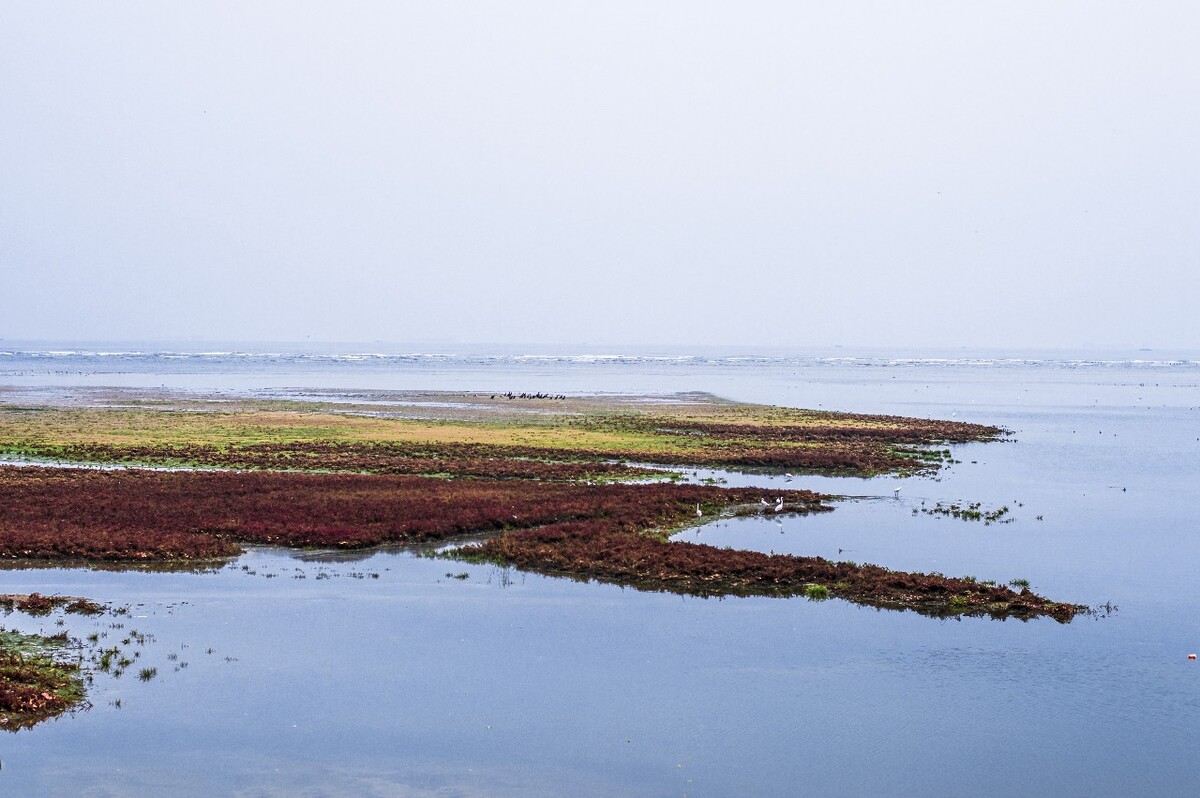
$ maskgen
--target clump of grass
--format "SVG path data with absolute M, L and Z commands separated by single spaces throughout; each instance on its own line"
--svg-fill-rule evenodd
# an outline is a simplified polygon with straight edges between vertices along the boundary
M 65 608 L 66 612 L 74 614 L 89 615 L 99 615 L 104 611 L 104 607 L 97 603 L 84 598 L 77 598 L 68 603 Z
M 147 667 L 139 670 L 138 677 L 142 682 L 147 682 L 154 678 L 157 674 L 157 668 L 153 667 Z
M 119 655 L 119 649 L 113 647 L 111 648 L 102 650 L 99 654 L 98 665 L 99 670 L 104 671 L 109 671 L 112 667 L 114 660 Z
M 827 586 L 819 584 L 808 584 L 804 590 L 804 594 L 809 600 L 816 601 L 822 601 L 830 598 L 830 592 Z
M 983 521 L 986 526 L 995 523 L 1010 523 L 1015 519 L 1007 517 L 1011 509 L 1007 506 L 1003 506 L 995 510 L 985 510 L 980 502 L 966 504 L 954 503 L 943 505 L 939 502 L 932 508 L 922 508 L 919 512 L 929 515 L 948 517 L 969 521 Z M 913 515 L 917 514 L 919 510 L 913 509 Z

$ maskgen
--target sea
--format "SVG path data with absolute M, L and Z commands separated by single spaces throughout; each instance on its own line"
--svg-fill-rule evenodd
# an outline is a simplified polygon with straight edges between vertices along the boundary
M 952 446 L 954 462 L 935 476 L 862 479 L 696 471 L 735 486 L 810 488 L 839 495 L 834 512 L 809 517 L 720 519 L 680 534 L 680 541 L 809 555 L 996 581 L 1027 580 L 1037 593 L 1094 609 L 1070 622 L 935 618 L 832 600 L 687 597 L 432 558 L 405 547 L 346 554 L 255 548 L 226 565 L 197 572 L 31 568 L 0 571 L 0 592 L 80 595 L 130 609 L 123 616 L 4 616 L 5 628 L 69 635 L 119 649 L 129 666 L 94 673 L 86 709 L 0 738 L 0 794 L 35 796 L 1061 796 L 1200 795 L 1200 664 L 1187 656 L 1200 650 L 1200 352 L 907 350 L 836 348 L 781 350 L 427 346 L 0 341 L 0 403 L 51 403 L 101 387 L 154 388 L 184 395 L 319 398 L 366 389 L 662 395 L 695 391 L 769 405 L 952 419 L 998 425 L 1010 432 L 1001 442 Z M 975 501 L 985 509 L 1009 508 L 1002 524 L 970 521 L 925 511 Z

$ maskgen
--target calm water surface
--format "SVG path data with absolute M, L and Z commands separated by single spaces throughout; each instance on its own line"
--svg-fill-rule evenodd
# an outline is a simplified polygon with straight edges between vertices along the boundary
M 1002 580 L 1023 578 L 1054 599 L 1120 607 L 1107 618 L 1052 621 L 937 620 L 832 601 L 680 598 L 383 551 L 347 560 L 258 548 L 217 571 L 173 574 L 52 569 L 2 572 L 2 592 L 69 592 L 131 607 L 129 618 L 65 619 L 70 633 L 116 645 L 134 629 L 150 636 L 122 677 L 97 673 L 90 710 L 0 739 L 0 792 L 6 795 L 555 795 L 714 796 L 737 795 L 1193 795 L 1200 791 L 1200 668 L 1185 655 L 1200 648 L 1200 528 L 1200 367 L 1181 355 L 1068 353 L 1000 357 L 992 353 L 803 353 L 780 357 L 528 358 L 506 355 L 338 359 L 335 349 L 315 357 L 189 356 L 62 354 L 13 347 L 0 357 L 0 401 L 82 385 L 156 386 L 265 395 L 307 387 L 647 392 L 701 389 L 748 401 L 982 421 L 1014 430 L 1010 442 L 956 447 L 958 462 L 935 479 L 798 479 L 790 484 L 855 496 L 821 516 L 729 520 L 683 533 L 681 539 Z M 1013 523 L 986 525 L 920 513 L 940 500 L 1010 507 Z M 56 620 L 10 615 L 8 627 L 57 632 Z M 732 483 L 782 489 L 783 477 L 723 474 Z M 153 680 L 138 681 L 140 667 L 158 668 Z

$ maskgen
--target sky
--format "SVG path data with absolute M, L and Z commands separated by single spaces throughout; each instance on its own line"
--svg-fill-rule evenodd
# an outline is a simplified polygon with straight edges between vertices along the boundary
M 351 341 L 640 345 L 1200 348 L 1200 3 L 1186 2 L 1029 1 L 807 2 L 356 1 L 0 2 L 0 339 Z

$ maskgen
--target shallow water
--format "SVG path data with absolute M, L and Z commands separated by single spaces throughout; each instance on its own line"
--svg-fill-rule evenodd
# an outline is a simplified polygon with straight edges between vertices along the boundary
M 864 498 L 840 502 L 831 514 L 717 521 L 680 538 L 1006 581 L 1019 576 L 1053 599 L 1120 607 L 1114 615 L 1070 623 L 934 619 L 831 601 L 756 598 L 711 600 L 648 593 L 385 551 L 329 559 L 262 548 L 209 573 L 140 573 L 57 569 L 2 572 L 3 592 L 70 593 L 131 606 L 130 618 L 65 619 L 72 635 L 150 633 L 136 664 L 119 678 L 97 673 L 90 710 L 0 739 L 0 790 L 7 795 L 832 795 L 1192 795 L 1200 788 L 1193 761 L 1200 744 L 1200 668 L 1185 655 L 1200 648 L 1195 509 L 1200 493 L 1200 374 L 1191 361 L 1083 356 L 1053 360 L 901 358 L 671 361 L 514 361 L 420 365 L 414 373 L 394 362 L 357 373 L 343 362 L 308 374 L 312 386 L 575 391 L 709 390 L 732 398 L 791 405 L 955 418 L 999 424 L 1013 431 L 1010 442 L 954 447 L 957 463 L 935 479 L 857 480 L 727 474 L 729 484 L 810 488 Z M 266 367 L 237 373 L 157 372 L 149 366 L 122 382 L 111 374 L 5 374 L 3 384 L 47 390 L 70 384 L 156 384 L 252 391 L 292 385 Z M 920 513 L 940 500 L 1010 506 L 1013 523 L 988 525 Z M 56 620 L 13 616 L 4 625 L 54 633 Z M 154 666 L 158 676 L 141 683 L 135 670 Z

